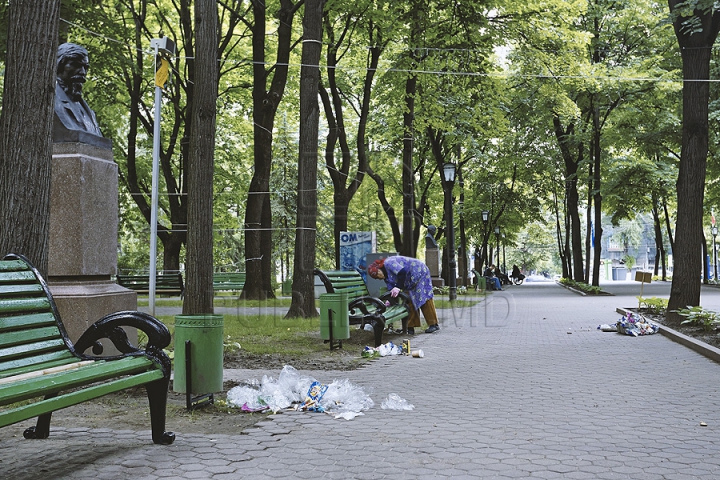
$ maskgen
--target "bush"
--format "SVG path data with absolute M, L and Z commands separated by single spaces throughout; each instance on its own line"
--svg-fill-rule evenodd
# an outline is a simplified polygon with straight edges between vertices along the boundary
M 681 324 L 688 324 L 702 327 L 704 331 L 708 332 L 714 329 L 716 325 L 720 324 L 720 314 L 710 310 L 706 310 L 699 306 L 693 306 L 686 309 L 680 309 L 675 312 L 686 318 Z
M 665 315 L 667 308 L 669 299 L 667 299 L 656 297 L 645 298 L 640 296 L 637 296 L 640 306 L 647 309 L 649 313 L 659 315 Z
M 602 293 L 601 287 L 597 286 L 593 286 L 583 282 L 579 282 L 566 278 L 560 279 L 560 283 L 564 285 L 583 292 L 587 294 L 591 294 L 596 295 Z

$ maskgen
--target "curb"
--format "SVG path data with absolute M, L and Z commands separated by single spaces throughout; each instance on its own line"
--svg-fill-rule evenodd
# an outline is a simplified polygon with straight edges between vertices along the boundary
M 659 333 L 675 342 L 685 346 L 713 361 L 720 363 L 720 349 L 714 347 L 696 339 L 683 334 L 663 325 L 660 325 Z M 623 308 L 617 307 L 616 312 L 624 315 L 629 312 Z

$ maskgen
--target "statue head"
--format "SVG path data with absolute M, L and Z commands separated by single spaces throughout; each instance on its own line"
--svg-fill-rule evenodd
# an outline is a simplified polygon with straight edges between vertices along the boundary
M 89 66 L 88 53 L 85 48 L 73 43 L 64 43 L 59 46 L 56 59 L 56 70 L 58 82 L 69 96 L 74 100 L 78 101 L 82 94 L 82 89 L 86 80 L 86 76 Z

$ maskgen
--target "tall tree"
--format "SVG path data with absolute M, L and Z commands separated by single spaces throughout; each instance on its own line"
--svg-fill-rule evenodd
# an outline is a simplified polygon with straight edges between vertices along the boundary
M 268 64 L 266 59 L 268 16 L 269 7 L 266 1 L 252 0 L 252 9 L 254 22 L 251 27 L 252 34 L 253 83 L 254 169 L 247 200 L 244 225 L 247 280 L 242 293 L 243 297 L 251 299 L 263 299 L 275 297 L 272 282 L 273 261 L 272 256 L 272 216 L 269 187 L 272 161 L 273 132 L 277 110 L 284 94 L 288 76 L 290 54 L 292 47 L 293 20 L 297 11 L 305 1 L 280 0 L 280 6 L 277 10 L 276 42 L 276 60 L 274 64 Z
M 720 13 L 712 0 L 698 0 L 694 2 L 681 2 L 677 0 L 669 0 L 669 4 L 673 25 L 680 49 L 683 66 L 682 144 L 677 187 L 677 210 L 676 233 L 673 250 L 674 268 L 670 299 L 668 306 L 668 320 L 678 322 L 682 319 L 675 311 L 681 308 L 700 305 L 700 277 L 702 265 L 699 248 L 703 241 L 702 221 L 708 144 L 709 71 L 712 47 L 720 30 Z
M 300 96 L 300 139 L 298 163 L 298 197 L 292 302 L 287 317 L 316 317 L 318 313 L 315 307 L 313 273 L 315 266 L 315 250 L 317 211 L 317 176 L 319 113 L 318 95 L 320 74 L 319 63 L 322 47 L 322 18 L 325 0 L 306 0 L 303 21 L 303 39 Z
M 340 268 L 340 232 L 348 230 L 348 210 L 351 201 L 361 186 L 368 168 L 368 157 L 366 131 L 371 108 L 371 97 L 380 58 L 389 40 L 388 31 L 392 31 L 383 5 L 376 2 L 353 2 L 349 9 L 325 13 L 324 26 L 326 37 L 326 59 L 325 80 L 321 80 L 320 96 L 328 125 L 328 133 L 325 151 L 326 168 L 333 183 L 334 203 L 334 235 L 336 268 Z M 355 70 L 338 68 L 340 60 L 345 65 L 353 61 L 349 52 L 352 44 L 359 42 L 370 42 L 361 65 L 362 76 L 355 76 Z M 339 153 L 339 162 L 334 158 Z
M 218 81 L 217 34 L 218 14 L 216 0 L 195 0 L 194 8 L 195 60 L 196 71 L 195 80 L 195 96 L 191 113 L 192 118 L 189 145 L 188 172 L 188 221 L 187 232 L 186 293 L 183 304 L 183 314 L 188 315 L 206 313 L 213 313 L 213 201 L 213 178 L 216 123 L 216 107 L 218 92 Z
M 0 195 L 0 255 L 12 252 L 26 255 L 43 274 L 47 274 L 48 262 L 50 173 L 56 68 L 56 60 L 60 0 L 48 0 L 39 3 L 31 0 L 10 1 L 9 11 L 7 51 L 0 123 Z

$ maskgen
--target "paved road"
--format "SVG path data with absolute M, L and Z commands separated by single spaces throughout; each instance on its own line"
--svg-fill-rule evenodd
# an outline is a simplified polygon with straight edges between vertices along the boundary
M 178 434 L 172 447 L 149 444 L 149 432 L 55 428 L 47 441 L 30 441 L 4 434 L 0 440 L 0 475 L 4 478 L 145 478 L 202 478 L 225 479 L 252 478 L 403 478 L 674 479 L 717 479 L 720 475 L 720 394 L 718 386 L 719 365 L 660 335 L 636 338 L 596 331 L 597 325 L 616 321 L 615 307 L 632 306 L 641 286 L 630 281 L 602 286 L 617 296 L 582 297 L 551 283 L 530 283 L 491 294 L 489 300 L 473 308 L 442 311 L 442 330 L 439 334 L 414 336 L 412 345 L 424 349 L 426 358 L 386 357 L 353 372 L 309 372 L 326 383 L 343 377 L 372 391 L 375 407 L 349 422 L 321 414 L 293 412 L 275 415 L 239 436 Z M 414 412 L 382 410 L 379 403 L 393 391 L 415 405 Z M 670 284 L 645 285 L 644 296 L 667 296 Z M 703 287 L 703 304 L 720 305 L 720 291 Z M 261 372 L 245 370 L 226 371 L 226 378 L 259 378 Z

